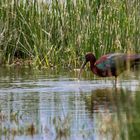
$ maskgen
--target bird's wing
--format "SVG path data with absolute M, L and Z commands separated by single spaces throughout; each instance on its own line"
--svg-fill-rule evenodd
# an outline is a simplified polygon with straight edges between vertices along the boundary
M 110 69 L 111 71 L 117 68 L 119 68 L 121 72 L 124 68 L 124 66 L 125 60 L 124 62 L 125 58 L 124 60 L 125 55 L 120 53 L 116 53 L 114 54 L 110 54 L 102 56 L 101 58 L 97 60 L 95 64 L 97 68 L 101 70 L 101 71 L 105 71 Z

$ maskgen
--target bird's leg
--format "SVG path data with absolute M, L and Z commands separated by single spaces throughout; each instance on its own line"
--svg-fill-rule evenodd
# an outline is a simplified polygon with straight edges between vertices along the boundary
M 115 76 L 115 89 L 117 86 L 117 76 Z
M 115 76 L 115 93 L 117 93 L 117 80 L 118 82 L 117 76 Z

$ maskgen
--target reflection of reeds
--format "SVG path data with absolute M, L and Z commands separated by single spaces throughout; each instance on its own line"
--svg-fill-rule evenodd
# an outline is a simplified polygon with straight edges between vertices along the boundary
M 26 130 L 27 134 L 27 135 L 31 135 L 33 137 L 36 133 L 36 129 L 34 124 L 33 123 L 29 125 L 28 126 Z
M 117 118 L 113 115 L 112 115 L 108 112 L 109 113 L 105 112 L 107 113 L 102 113 L 100 112 L 98 116 L 99 117 L 98 119 L 100 120 L 98 126 L 97 124 L 98 128 L 98 132 L 102 140 L 104 137 L 110 137 L 110 139 L 114 140 L 118 140 L 120 136 L 120 131 L 118 122 Z
M 84 139 L 92 139 L 93 134 L 101 139 L 105 138 L 114 140 L 123 139 L 138 139 L 140 134 L 140 127 L 139 129 L 140 121 L 140 110 L 139 112 L 140 104 L 140 92 L 139 88 L 134 92 L 122 88 L 118 88 L 117 90 L 110 88 L 105 88 L 103 89 L 98 89 L 88 93 L 89 94 L 79 94 L 79 92 L 77 96 L 70 96 L 71 100 L 76 104 L 78 104 L 76 110 L 72 110 L 70 114 L 63 115 L 66 113 L 64 111 L 62 116 L 59 114 L 62 109 L 54 108 L 53 112 L 59 111 L 55 115 L 50 115 L 50 113 L 46 115 L 48 121 L 43 124 L 43 125 L 35 121 L 31 121 L 26 124 L 26 120 L 23 119 L 29 118 L 28 113 L 23 111 L 21 113 L 20 110 L 16 111 L 12 110 L 8 112 L 1 109 L 0 116 L 0 135 L 4 136 L 8 140 L 10 136 L 13 140 L 17 136 L 22 136 L 24 135 L 29 136 L 32 138 L 39 134 L 49 138 L 50 139 L 55 137 L 56 140 L 66 140 L 70 139 L 73 134 L 73 128 L 77 130 L 74 135 L 79 138 Z M 52 101 L 56 103 L 55 105 L 60 104 L 54 100 Z M 73 122 L 76 123 L 76 127 L 73 127 Z M 77 123 L 80 119 L 80 124 Z M 72 105 L 71 101 L 69 105 Z M 75 111 L 77 112 L 77 114 L 74 112 Z M 63 97 L 66 95 L 62 95 Z M 6 124 L 10 124 L 10 126 Z M 47 116 L 49 114 L 50 116 Z
M 135 92 L 135 98 L 133 106 L 132 105 L 127 107 L 127 111 L 126 109 L 127 115 L 127 122 L 128 134 L 128 138 L 131 139 L 139 140 L 140 134 L 140 89 L 139 87 L 138 91 Z
M 1 126 L 0 128 L 0 132 L 1 136 L 10 137 L 10 136 L 14 138 L 15 136 L 28 135 L 33 137 L 36 133 L 36 131 L 37 125 L 36 127 L 33 123 L 26 125 L 28 126 L 14 125 L 13 127 L 11 122 L 10 127 L 8 126 Z
M 6 137 L 12 136 L 13 138 L 17 135 L 24 135 L 22 134 L 30 135 L 32 136 L 36 134 L 36 127 L 33 123 L 23 126 L 20 125 L 19 121 L 22 121 L 22 117 L 19 115 L 19 111 L 14 111 L 16 112 L 11 111 L 10 114 L 10 116 L 7 114 L 1 111 L 0 114 L 0 123 L 1 125 L 0 130 L 0 134 Z M 9 123 L 10 125 L 10 126 L 5 124 Z
M 59 117 L 55 117 L 53 120 L 54 125 L 56 133 L 56 140 L 62 140 L 62 138 L 66 140 L 68 139 L 71 133 L 71 118 L 69 114 L 63 119 Z
M 23 118 L 18 114 L 20 114 L 19 111 L 15 112 L 11 111 L 10 114 L 10 118 L 7 117 L 9 116 L 4 114 L 6 113 L 0 112 L 0 125 L 1 123 L 0 130 L 0 135 L 5 137 L 7 140 L 9 137 L 13 139 L 16 137 L 14 136 L 20 136 L 25 135 L 33 137 L 35 137 L 33 136 L 39 133 L 38 127 L 40 127 L 34 122 L 21 125 L 19 122 L 22 121 Z M 53 118 L 53 126 L 55 130 L 56 140 L 65 139 L 63 140 L 69 139 L 69 138 L 71 134 L 71 119 L 72 119 L 70 114 L 69 113 L 66 117 L 62 118 L 60 116 L 56 117 Z M 46 125 L 43 129 L 43 130 L 45 133 L 45 135 L 51 136 L 51 134 L 52 128 L 48 128 Z M 8 123 L 7 122 L 9 122 L 10 126 L 9 125 L 5 125 Z

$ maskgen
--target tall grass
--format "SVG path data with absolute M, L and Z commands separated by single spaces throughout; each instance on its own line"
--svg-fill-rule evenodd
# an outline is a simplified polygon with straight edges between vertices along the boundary
M 57 0 L 53 0 L 47 3 L 40 0 L 33 1 L 25 0 L 0 0 L 0 55 L 1 63 L 12 63 L 15 58 L 31 59 L 33 63 L 37 66 L 41 65 L 50 66 L 71 66 L 75 67 L 79 64 L 82 57 L 87 51 L 93 51 L 97 57 L 103 54 L 110 52 L 140 52 L 140 38 L 139 40 L 140 32 L 140 22 L 139 18 L 140 12 L 139 8 L 140 6 L 140 0 L 107 0 L 109 1 L 94 0 L 90 1 L 90 0 L 83 1 L 79 0 L 67 0 L 64 2 Z

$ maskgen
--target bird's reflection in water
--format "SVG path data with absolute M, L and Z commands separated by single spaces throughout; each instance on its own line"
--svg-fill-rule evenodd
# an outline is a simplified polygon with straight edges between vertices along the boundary
M 95 132 L 97 132 L 97 135 L 95 136 L 99 136 L 99 139 L 107 138 L 112 139 L 119 139 L 124 138 L 124 139 L 128 138 L 128 135 L 129 129 L 127 129 L 128 123 L 132 117 L 131 111 L 130 107 L 134 106 L 134 94 L 133 94 L 129 91 L 125 90 L 121 88 L 114 89 L 110 88 L 106 88 L 102 89 L 93 90 L 91 93 L 91 94 L 86 95 L 86 96 L 82 94 L 82 99 L 84 100 L 86 109 L 95 127 Z

